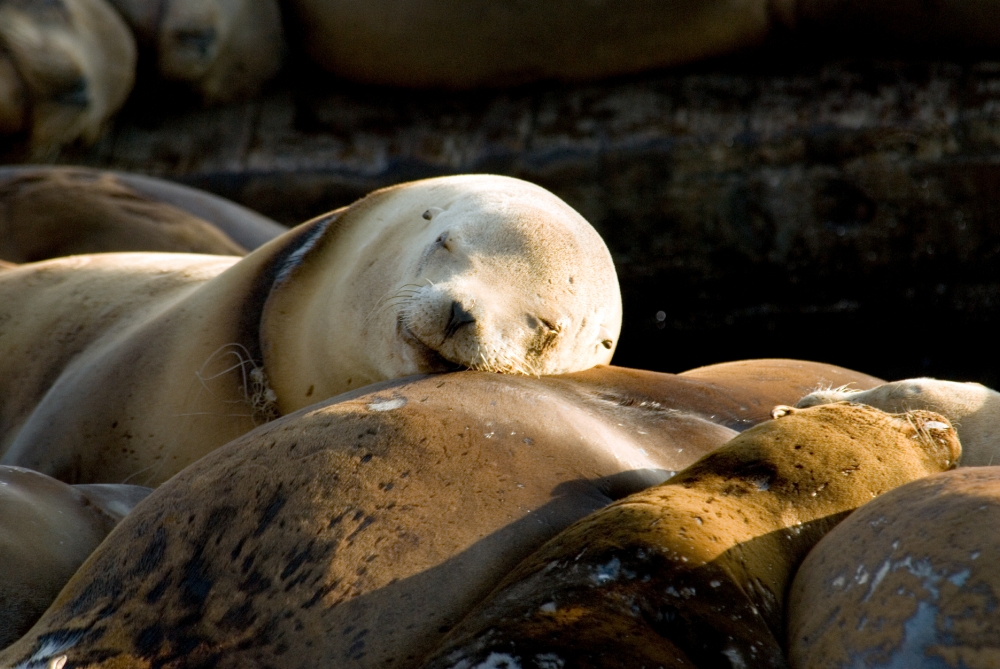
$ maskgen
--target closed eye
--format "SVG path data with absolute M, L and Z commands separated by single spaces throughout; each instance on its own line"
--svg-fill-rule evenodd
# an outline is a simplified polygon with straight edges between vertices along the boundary
M 450 245 L 450 235 L 446 232 L 438 236 L 434 243 L 433 248 L 443 248 L 449 251 L 453 250 Z
M 560 327 L 556 324 L 552 324 L 554 323 L 542 318 L 538 318 L 543 327 L 552 332 L 556 334 L 560 333 Z

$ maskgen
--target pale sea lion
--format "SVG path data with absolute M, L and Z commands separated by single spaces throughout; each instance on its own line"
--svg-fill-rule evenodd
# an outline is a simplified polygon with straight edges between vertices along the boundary
M 842 401 L 864 404 L 890 412 L 901 412 L 916 409 L 925 409 L 945 415 L 958 431 L 964 450 L 959 466 L 982 466 L 1000 463 L 1000 393 L 977 383 L 963 383 L 926 378 L 918 378 L 888 383 L 867 390 L 838 388 L 813 392 L 799 400 L 796 406 L 803 407 Z
M 779 406 L 776 420 L 753 427 L 659 486 L 629 496 L 581 520 L 545 544 L 508 575 L 497 589 L 455 628 L 424 667 L 463 669 L 474 667 L 745 667 L 783 667 L 784 600 L 797 566 L 810 548 L 850 511 L 887 490 L 917 478 L 952 467 L 961 450 L 956 434 L 941 416 L 926 411 L 893 416 L 867 407 L 839 404 L 800 410 Z
M 186 83 L 208 103 L 225 102 L 255 95 L 281 68 L 285 48 L 279 3 L 275 0 L 109 0 L 134 30 L 141 50 L 149 54 L 157 72 L 164 80 Z
M 461 368 L 550 375 L 608 363 L 617 342 L 621 318 L 620 294 L 610 254 L 595 230 L 570 207 L 541 187 L 506 177 L 475 175 L 432 179 L 379 190 L 353 205 L 295 228 L 242 259 L 174 254 L 108 254 L 57 259 L 0 272 L 0 351 L 0 448 L 4 463 L 30 467 L 72 482 L 141 482 L 156 485 L 211 450 L 252 429 L 256 423 L 369 383 L 416 373 Z
M 739 387 L 716 408 L 724 385 L 713 385 L 698 394 L 696 382 L 668 374 L 606 368 L 556 377 L 539 378 L 467 372 L 385 382 L 276 420 L 206 456 L 163 485 L 121 524 L 78 573 L 34 630 L 0 657 L 0 666 L 41 666 L 65 653 L 68 669 L 93 663 L 104 666 L 334 666 L 339 667 L 412 666 L 517 562 L 570 523 L 618 498 L 657 482 L 733 437 L 736 432 L 707 418 L 744 425 L 746 396 Z M 796 378 L 784 389 L 784 398 L 796 398 L 801 386 Z M 779 373 L 773 374 L 769 392 L 779 397 Z M 816 364 L 817 377 L 832 370 Z
M 1000 665 L 1000 619 L 997 614 L 1000 586 L 996 560 L 1000 545 L 995 529 L 1000 521 L 1000 467 L 952 471 L 915 481 L 874 500 L 856 512 L 817 544 L 796 574 L 789 600 L 788 648 L 792 666 L 803 669 L 822 669 L 837 667 L 878 667 L 991 669 Z
M 19 264 L 68 255 L 114 251 L 154 251 L 199 253 L 243 256 L 247 251 L 211 224 L 176 207 L 149 198 L 128 187 L 110 173 L 70 168 L 20 169 L 14 178 L 4 179 L 0 170 L 0 258 Z
M 123 104 L 132 88 L 135 76 L 136 50 L 134 39 L 120 16 L 102 0 L 2 0 L 0 4 L 0 134 L 28 134 L 32 154 L 43 157 L 53 152 L 60 146 L 82 138 L 89 141 L 96 139 L 103 125 Z
M 21 468 L 0 466 L 0 604 L 0 647 L 7 646 L 25 633 L 44 611 L 76 570 L 116 524 L 140 501 L 152 491 L 148 488 L 126 485 L 70 486 L 42 474 Z

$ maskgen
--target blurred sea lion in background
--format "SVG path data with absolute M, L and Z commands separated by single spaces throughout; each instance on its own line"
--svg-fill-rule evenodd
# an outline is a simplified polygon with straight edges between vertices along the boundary
M 24 263 L 77 254 L 132 251 L 184 252 L 239 256 L 286 231 L 284 227 L 248 209 L 208 193 L 155 178 L 74 167 L 0 167 L 0 259 L 15 263 Z
M 255 95 L 282 67 L 285 48 L 279 0 L 110 0 L 135 33 L 141 56 L 149 58 L 157 73 L 163 80 L 183 83 L 197 93 L 206 104 L 222 103 Z
M 16 467 L 0 466 L 0 609 L 0 648 L 7 646 L 25 633 L 44 611 L 76 570 L 118 522 L 140 501 L 150 493 L 152 489 L 131 485 L 92 485 L 70 486 L 37 472 Z
M 136 47 L 131 32 L 116 11 L 103 0 L 0 0 L 0 135 L 24 135 L 28 137 L 32 155 L 42 157 L 79 138 L 92 141 L 96 139 L 105 123 L 124 103 L 133 86 L 136 66 Z

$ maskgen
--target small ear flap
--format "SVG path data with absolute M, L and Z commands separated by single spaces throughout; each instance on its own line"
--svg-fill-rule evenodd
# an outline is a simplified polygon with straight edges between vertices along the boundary
M 778 405 L 772 409 L 771 414 L 771 419 L 778 419 L 790 415 L 799 411 L 800 410 L 790 406 L 784 405 Z

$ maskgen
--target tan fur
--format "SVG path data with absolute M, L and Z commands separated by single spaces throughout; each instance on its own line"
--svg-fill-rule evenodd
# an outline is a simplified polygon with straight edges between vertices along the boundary
M 610 360 L 620 327 L 620 294 L 609 253 L 597 233 L 569 207 L 541 188 L 505 177 L 474 176 L 433 179 L 379 191 L 356 204 L 288 232 L 242 259 L 174 254 L 108 254 L 57 259 L 0 273 L 0 351 L 0 447 L 4 463 L 26 466 L 73 482 L 133 482 L 156 485 L 198 458 L 281 412 L 288 412 L 361 385 L 415 373 L 462 367 L 483 367 L 507 372 L 556 373 L 586 368 Z M 460 301 L 474 319 L 447 333 L 453 304 Z M 435 242 L 446 233 L 448 249 Z
M 955 425 L 964 448 L 960 466 L 981 466 L 1000 463 L 1000 393 L 977 383 L 962 383 L 925 378 L 918 378 L 888 383 L 867 390 L 837 389 L 812 392 L 800 400 L 797 406 L 806 407 L 826 403 L 844 401 L 864 404 L 890 412 L 902 412 L 915 409 L 924 409 L 943 414 Z
M 62 145 L 81 138 L 90 141 L 96 139 L 104 123 L 121 107 L 131 90 L 135 76 L 136 54 L 134 39 L 119 15 L 102 0 L 58 0 L 42 3 L 0 2 L 0 49 L 16 71 L 17 82 L 7 65 L 0 65 L 0 76 L 5 83 L 2 87 L 16 95 L 18 87 L 22 87 L 21 128 L 29 132 L 32 154 L 44 158 Z M 9 119 L 18 117 L 17 103 L 8 100 L 0 105 L 8 110 L 2 114 Z
M 462 621 L 425 666 L 459 668 L 508 657 L 512 666 L 537 666 L 538 658 L 547 658 L 554 666 L 785 667 L 782 650 L 785 595 L 797 566 L 811 546 L 850 511 L 886 491 L 914 479 L 951 468 L 962 450 L 954 431 L 937 413 L 921 412 L 893 416 L 865 407 L 840 404 L 801 410 L 783 406 L 778 419 L 753 427 L 661 485 L 625 498 L 564 530 L 510 573 L 486 601 Z
M 30 635 L 0 656 L 0 666 L 10 667 L 35 654 L 49 638 L 65 643 L 48 645 L 40 663 L 67 653 L 69 666 L 141 667 L 162 662 L 207 662 L 219 667 L 269 666 L 410 667 L 520 560 L 572 522 L 622 496 L 654 484 L 732 438 L 736 432 L 708 419 L 739 424 L 754 396 L 737 385 L 727 393 L 726 384 L 708 385 L 673 375 L 604 367 L 571 375 L 537 378 L 466 372 L 383 383 L 274 421 L 205 457 L 159 488 L 92 556 Z M 781 388 L 782 367 L 774 366 L 768 393 L 786 402 L 800 394 L 799 378 Z M 827 365 L 815 365 L 818 377 L 834 371 Z
M 41 615 L 76 570 L 125 514 L 151 490 L 134 486 L 69 486 L 39 473 L 15 467 L 0 467 L 0 563 L 3 567 L 0 589 L 0 648 L 7 646 L 25 633 Z
M 0 258 L 17 263 L 32 262 L 60 256 L 115 251 L 155 251 L 237 255 L 244 255 L 247 251 L 209 223 L 173 206 L 147 198 L 121 182 L 109 173 L 69 168 L 48 168 L 24 172 L 0 182 Z
M 854 514 L 819 542 L 803 563 L 794 580 L 789 599 L 788 648 L 792 666 L 803 669 L 821 669 L 850 666 L 923 667 L 940 666 L 985 669 L 1000 666 L 1000 622 L 996 608 L 1000 595 L 1000 582 L 995 559 L 1000 547 L 995 529 L 1000 523 L 1000 467 L 957 470 L 916 481 L 882 496 Z

